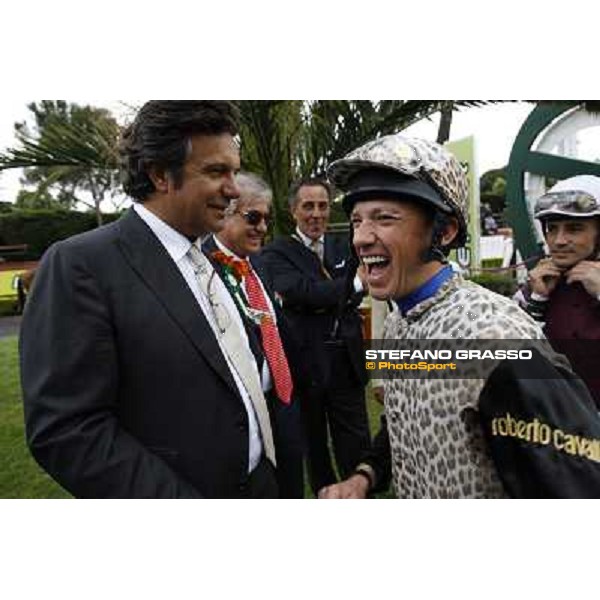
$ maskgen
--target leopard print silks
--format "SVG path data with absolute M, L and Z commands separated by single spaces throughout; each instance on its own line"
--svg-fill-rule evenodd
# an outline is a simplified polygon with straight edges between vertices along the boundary
M 392 471 L 395 490 L 399 498 L 500 498 L 505 496 L 503 487 L 486 449 L 477 413 L 478 399 L 486 379 L 395 379 L 384 380 L 386 413 L 392 454 Z M 417 305 L 403 317 L 396 307 L 387 317 L 384 329 L 384 340 L 398 340 L 397 348 L 402 348 L 401 339 L 445 340 L 450 339 L 544 339 L 542 332 L 537 324 L 512 301 L 470 282 L 455 274 L 434 296 Z M 487 375 L 495 368 L 493 363 Z M 548 347 L 548 354 L 555 356 Z

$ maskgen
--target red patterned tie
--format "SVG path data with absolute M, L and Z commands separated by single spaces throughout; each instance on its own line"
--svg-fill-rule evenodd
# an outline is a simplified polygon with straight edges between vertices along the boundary
M 280 400 L 288 405 L 291 401 L 293 386 L 287 359 L 284 352 L 280 336 L 271 314 L 268 304 L 257 276 L 251 267 L 245 278 L 246 293 L 251 308 L 266 313 L 260 324 L 263 347 L 267 362 L 274 379 L 275 390 Z

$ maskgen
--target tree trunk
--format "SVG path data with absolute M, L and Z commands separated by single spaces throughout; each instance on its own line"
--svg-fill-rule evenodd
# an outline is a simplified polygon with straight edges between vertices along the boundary
M 97 225 L 99 228 L 103 223 L 103 218 L 102 213 L 100 209 L 100 203 L 95 201 L 95 209 Z
M 439 144 L 443 144 L 449 140 L 453 114 L 454 102 L 452 101 L 444 101 L 441 108 L 440 124 L 438 132 L 437 141 Z
M 94 209 L 96 217 L 97 226 L 100 227 L 103 223 L 103 217 L 100 206 L 101 202 L 103 198 L 103 194 L 102 190 L 99 191 L 94 183 L 91 177 L 88 180 L 90 184 L 90 189 L 92 196 L 94 204 Z

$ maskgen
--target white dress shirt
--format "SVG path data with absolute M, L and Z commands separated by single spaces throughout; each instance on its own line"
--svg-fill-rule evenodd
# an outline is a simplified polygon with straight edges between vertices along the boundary
M 133 207 L 136 212 L 144 221 L 162 244 L 184 278 L 212 329 L 216 340 L 227 363 L 238 389 L 248 414 L 249 428 L 249 473 L 256 467 L 262 455 L 262 444 L 259 427 L 252 403 L 248 393 L 233 364 L 219 341 L 218 328 L 213 312 L 207 298 L 201 293 L 188 252 L 192 244 L 188 239 L 139 203 L 134 203 Z M 251 356 L 248 339 L 240 316 L 233 300 L 219 277 L 215 276 L 212 282 L 216 294 L 219 300 L 227 309 L 235 323 L 243 343 Z M 197 239 L 196 244 L 200 249 L 201 241 Z M 260 379 L 257 366 L 255 375 Z M 257 365 L 252 355 L 252 364 Z
M 296 234 L 304 244 L 308 248 L 314 251 L 314 245 L 315 241 L 307 236 L 296 226 Z M 320 252 L 317 252 L 322 261 L 324 258 L 324 250 L 325 238 L 324 233 L 321 237 L 316 240 L 320 247 Z

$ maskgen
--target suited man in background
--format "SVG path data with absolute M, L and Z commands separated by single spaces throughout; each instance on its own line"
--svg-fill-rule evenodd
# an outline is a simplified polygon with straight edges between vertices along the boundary
M 247 368 L 252 356 L 239 316 L 226 289 L 199 248 L 200 238 L 221 228 L 229 202 L 240 194 L 234 177 L 240 166 L 237 142 L 237 115 L 232 103 L 221 101 L 150 101 L 143 106 L 123 135 L 121 146 L 125 190 L 136 203 L 119 221 L 55 244 L 44 256 L 22 321 L 20 347 L 27 441 L 36 461 L 62 486 L 77 497 L 120 498 L 277 497 L 274 448 L 268 412 L 256 369 Z
M 370 438 L 364 391 L 367 380 L 364 361 L 361 322 L 358 306 L 365 292 L 364 275 L 360 269 L 352 284 L 350 298 L 344 301 L 347 289 L 348 242 L 325 233 L 330 215 L 331 190 L 327 183 L 318 179 L 307 179 L 296 184 L 290 189 L 289 208 L 297 227 L 292 236 L 278 239 L 265 247 L 260 254 L 274 289 L 283 298 L 283 309 L 300 341 L 302 354 L 309 367 L 309 380 L 307 389 L 301 391 L 301 405 L 307 440 L 310 483 L 315 494 L 323 487 L 337 481 L 329 451 L 329 430 L 338 471 L 342 477 L 350 474 L 362 454 L 370 445 Z M 331 338 L 335 328 L 335 339 Z
M 236 303 L 245 327 L 261 377 L 261 381 L 272 417 L 274 438 L 277 458 L 277 476 L 281 498 L 302 498 L 304 494 L 302 433 L 297 393 L 306 378 L 302 366 L 302 359 L 298 354 L 297 343 L 278 304 L 267 285 L 265 275 L 257 255 L 262 246 L 271 219 L 272 191 L 260 177 L 251 173 L 239 173 L 235 181 L 241 194 L 238 199 L 232 200 L 227 210 L 223 228 L 217 233 L 207 238 L 203 245 L 205 252 L 225 282 Z M 272 320 L 274 327 L 270 331 L 255 316 L 254 309 L 264 310 Z M 293 381 L 288 390 L 288 372 Z M 266 306 L 260 306 L 263 297 Z

